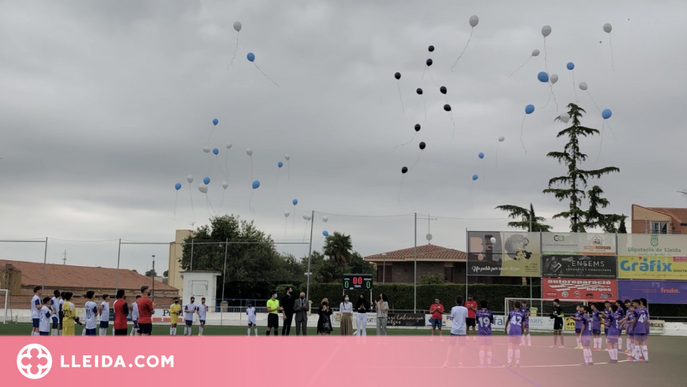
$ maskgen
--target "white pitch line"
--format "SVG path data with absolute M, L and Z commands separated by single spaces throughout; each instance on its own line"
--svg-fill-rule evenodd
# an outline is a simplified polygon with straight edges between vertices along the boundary
M 360 368 L 381 369 L 379 368 L 390 369 L 482 369 L 486 370 L 487 369 L 491 370 L 500 369 L 507 370 L 505 369 L 515 370 L 519 368 L 547 368 L 556 367 L 560 368 L 565 367 L 582 367 L 585 365 L 580 363 L 573 364 L 542 365 L 523 365 L 516 367 L 515 366 L 509 367 L 505 367 L 500 365 L 488 367 L 470 366 L 465 366 L 461 367 L 457 366 L 451 366 L 447 367 L 439 366 L 355 366 Z M 605 362 L 598 363 L 594 363 L 594 365 L 608 365 L 611 363 Z M 347 366 L 332 366 L 332 368 L 350 368 Z M 627 360 L 619 360 L 618 363 L 630 362 Z

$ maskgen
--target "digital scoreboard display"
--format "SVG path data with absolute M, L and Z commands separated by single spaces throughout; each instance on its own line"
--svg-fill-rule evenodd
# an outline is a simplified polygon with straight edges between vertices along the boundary
M 343 279 L 343 290 L 373 290 L 373 278 L 371 274 L 344 274 Z

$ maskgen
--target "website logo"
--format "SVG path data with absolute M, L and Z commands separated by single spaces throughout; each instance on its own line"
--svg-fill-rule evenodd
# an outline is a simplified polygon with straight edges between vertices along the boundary
M 52 357 L 47 348 L 39 344 L 29 344 L 22 348 L 17 355 L 17 368 L 24 377 L 34 380 L 40 379 L 48 374 L 52 366 Z
M 553 240 L 559 242 L 563 242 L 565 238 L 564 237 L 563 235 L 554 235 Z
M 650 243 L 653 247 L 657 247 L 659 243 L 658 236 L 659 235 L 651 235 L 650 239 Z

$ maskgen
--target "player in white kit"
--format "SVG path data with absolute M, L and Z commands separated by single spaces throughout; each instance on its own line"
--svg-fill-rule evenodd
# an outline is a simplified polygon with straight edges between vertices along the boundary
M 42 303 L 41 299 L 42 287 L 37 285 L 34 289 L 34 294 L 32 298 L 30 307 L 32 320 L 32 331 L 31 336 L 39 336 L 40 312 L 41 307 L 42 309 Z
M 189 303 L 184 306 L 184 313 L 185 323 L 184 336 L 192 336 L 192 326 L 194 314 L 197 314 L 198 310 L 197 306 L 195 304 L 195 298 L 191 297 Z
M 100 325 L 99 336 L 107 336 L 107 330 L 109 326 L 109 295 L 105 294 L 102 296 L 103 300 L 98 308 L 100 315 Z
M 54 295 L 51 299 L 50 304 L 50 308 L 53 312 L 51 317 L 52 321 L 52 325 L 51 336 L 58 336 L 62 334 L 58 331 L 61 331 L 60 326 L 60 317 L 59 319 L 61 309 L 60 308 L 61 294 L 59 290 L 55 290 Z
M 206 303 L 206 298 L 202 297 L 204 298 L 201 298 L 201 305 L 197 307 L 197 309 L 199 317 L 199 336 L 203 335 L 204 326 L 206 322 L 206 318 L 207 312 L 209 308 L 208 307 L 205 303 Z
M 247 332 L 250 337 L 251 327 L 253 327 L 255 332 L 255 336 L 258 336 L 258 328 L 256 322 L 256 311 L 255 307 L 253 307 L 251 303 L 248 303 L 246 311 L 246 313 L 248 317 L 248 327 Z
M 130 335 L 134 337 L 137 333 L 139 329 L 138 323 L 139 313 L 138 306 L 136 302 L 141 296 L 142 295 L 137 295 L 136 297 L 136 301 L 132 303 L 132 315 L 133 327 Z

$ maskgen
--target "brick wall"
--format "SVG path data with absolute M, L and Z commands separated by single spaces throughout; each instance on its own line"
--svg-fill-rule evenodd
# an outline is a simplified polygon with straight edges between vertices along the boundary
M 392 267 L 393 273 L 393 283 L 413 283 L 414 262 L 394 262 Z M 419 283 L 423 275 L 439 275 L 444 279 L 444 266 L 443 262 L 417 262 L 417 283 Z

